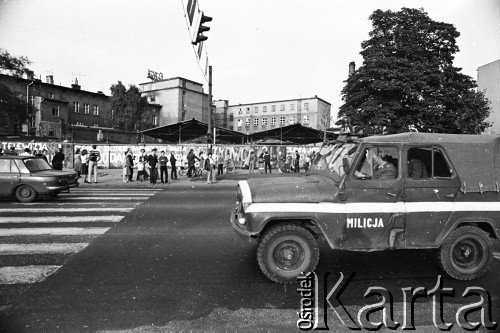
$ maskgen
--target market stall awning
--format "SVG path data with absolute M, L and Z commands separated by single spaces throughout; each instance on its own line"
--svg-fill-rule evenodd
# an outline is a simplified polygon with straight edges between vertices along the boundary
M 287 144 L 287 143 L 296 144 L 309 144 L 322 142 L 325 134 L 324 131 L 318 130 L 298 124 L 294 124 L 288 126 L 280 127 L 269 130 L 253 133 L 249 135 L 250 140 L 251 142 L 264 141 L 274 141 Z M 333 132 L 326 131 L 327 140 L 334 140 L 334 136 Z
M 194 119 L 191 120 L 154 128 L 140 132 L 143 134 L 155 138 L 163 140 L 163 142 L 172 143 L 184 143 L 188 142 L 193 143 L 206 143 L 208 128 L 208 124 L 207 124 Z M 247 138 L 246 134 L 216 126 L 214 126 L 216 131 L 215 140 L 216 144 L 221 143 L 242 144 L 246 143 Z

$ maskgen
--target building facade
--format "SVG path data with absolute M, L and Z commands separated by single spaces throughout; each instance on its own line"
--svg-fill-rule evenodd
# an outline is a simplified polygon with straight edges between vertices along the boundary
M 265 102 L 259 102 L 247 104 L 228 105 L 227 101 L 216 101 L 215 119 L 221 119 L 226 118 L 226 128 L 248 134 L 272 129 L 298 123 L 315 129 L 322 130 L 326 127 L 330 127 L 331 111 L 331 104 L 320 98 L 316 96 L 310 98 L 303 98 Z
M 500 58 L 499 60 L 489 63 L 478 68 L 477 83 L 478 87 L 477 90 L 484 92 L 485 96 L 490 102 L 491 113 L 487 120 L 492 123 L 491 127 L 485 130 L 485 134 L 500 134 Z
M 162 80 L 154 81 L 139 84 L 139 88 L 143 96 L 147 96 L 149 103 L 153 103 L 162 107 L 159 115 L 158 126 L 167 125 L 193 119 L 208 123 L 209 98 L 208 94 L 204 93 L 202 84 L 179 77 Z
M 112 114 L 110 97 L 101 92 L 93 92 L 82 90 L 77 81 L 69 87 L 54 84 L 54 76 L 47 76 L 45 82 L 39 79 L 29 79 L 0 74 L 0 82 L 9 88 L 12 92 L 32 106 L 34 111 L 30 116 L 28 123 L 23 128 L 24 135 L 49 138 L 56 140 L 76 142 L 95 142 L 99 141 L 117 143 L 136 143 L 144 140 L 138 133 L 122 131 L 118 130 L 112 126 Z M 143 117 L 153 127 L 157 126 L 161 106 L 153 103 Z

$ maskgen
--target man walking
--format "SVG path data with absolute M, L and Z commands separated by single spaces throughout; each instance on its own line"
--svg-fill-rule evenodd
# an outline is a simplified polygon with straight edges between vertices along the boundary
M 97 149 L 97 145 L 92 145 L 92 149 L 89 152 L 89 159 L 88 182 L 89 184 L 91 181 L 91 177 L 93 172 L 94 174 L 94 183 L 97 183 L 98 176 L 97 175 L 97 165 L 98 163 L 101 159 L 100 153 Z
M 155 185 L 158 173 L 157 167 L 158 161 L 158 157 L 156 154 L 157 149 L 153 147 L 152 152 L 152 156 L 151 154 L 148 158 L 148 160 L 150 171 L 150 176 L 149 174 L 150 179 L 150 183 L 154 186 Z

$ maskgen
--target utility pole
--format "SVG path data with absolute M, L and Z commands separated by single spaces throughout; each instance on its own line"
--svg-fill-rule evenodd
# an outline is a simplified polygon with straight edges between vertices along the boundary
M 212 67 L 210 64 L 209 69 L 209 83 L 208 81 L 209 89 L 209 117 L 208 121 L 207 138 L 207 154 L 212 152 L 213 135 L 212 132 L 212 116 L 213 118 L 212 112 L 213 114 L 212 105 Z

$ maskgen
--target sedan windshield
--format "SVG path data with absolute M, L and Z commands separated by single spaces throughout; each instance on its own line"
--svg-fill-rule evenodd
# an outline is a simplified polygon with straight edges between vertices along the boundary
M 42 171 L 47 170 L 51 170 L 52 168 L 44 159 L 40 158 L 35 158 L 31 159 L 25 159 L 24 162 L 26 166 L 27 169 L 31 172 Z

